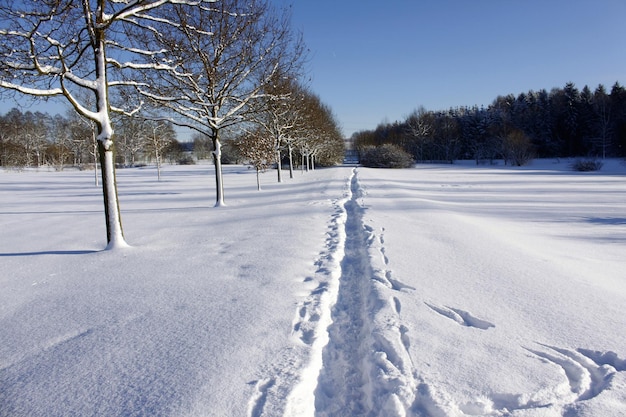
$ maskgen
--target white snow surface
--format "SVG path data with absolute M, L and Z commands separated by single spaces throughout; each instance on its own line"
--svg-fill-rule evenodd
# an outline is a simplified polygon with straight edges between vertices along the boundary
M 275 184 L 275 171 L 263 174 L 263 192 L 256 191 L 255 171 L 239 166 L 224 166 L 227 206 L 215 208 L 212 166 L 165 166 L 160 183 L 154 167 L 117 170 L 125 239 L 132 247 L 106 250 L 101 191 L 89 171 L 0 171 L 0 416 L 7 416 L 424 416 L 626 416 L 626 166 L 619 160 L 607 161 L 600 172 L 576 173 L 569 168 L 571 161 L 545 160 L 524 168 L 475 166 L 470 163 L 422 165 L 400 171 L 345 167 L 318 169 Z

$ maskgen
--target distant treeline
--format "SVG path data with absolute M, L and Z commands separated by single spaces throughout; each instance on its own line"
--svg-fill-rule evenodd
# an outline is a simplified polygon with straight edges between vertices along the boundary
M 93 167 L 97 155 L 95 129 L 92 123 L 81 118 L 72 110 L 67 116 L 21 110 L 14 108 L 4 115 L 0 115 L 0 166 L 14 168 L 52 166 L 60 170 L 66 166 Z M 179 161 L 185 149 L 176 139 L 176 134 L 171 124 L 163 122 L 141 121 L 130 118 L 118 118 L 116 126 L 116 163 L 128 166 L 164 158 L 171 162 Z
M 478 162 L 500 159 L 516 164 L 521 164 L 533 157 L 626 157 L 626 89 L 616 82 L 609 93 L 601 84 L 593 91 L 586 85 L 580 92 L 573 83 L 567 83 L 563 89 L 557 88 L 550 91 L 543 90 L 497 97 L 489 107 L 464 107 L 441 111 L 429 111 L 423 108 L 416 110 L 403 121 L 381 124 L 375 130 L 356 132 L 352 138 L 356 149 L 362 152 L 373 146 L 392 144 L 398 146 L 413 156 L 416 161 L 443 161 L 452 162 L 459 159 L 474 159 Z

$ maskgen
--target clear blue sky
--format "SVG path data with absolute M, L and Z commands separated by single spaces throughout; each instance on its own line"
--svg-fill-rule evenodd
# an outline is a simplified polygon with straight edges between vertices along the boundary
M 420 105 L 429 110 L 442 110 L 457 106 L 488 105 L 499 95 L 560 87 L 571 81 L 580 89 L 586 84 L 593 89 L 603 83 L 608 90 L 617 81 L 626 86 L 626 0 L 290 0 L 270 0 L 277 5 L 292 5 L 293 26 L 302 33 L 310 50 L 308 68 L 311 88 L 335 112 L 346 136 L 363 129 L 373 129 L 379 122 L 401 120 Z M 0 114 L 8 111 L 16 103 L 0 102 Z M 66 112 L 57 105 L 55 111 Z
M 309 68 L 312 90 L 334 110 L 347 137 L 358 130 L 375 128 L 382 121 L 402 120 L 414 109 L 423 106 L 428 110 L 443 110 L 456 106 L 488 105 L 499 95 L 560 87 L 571 81 L 581 90 L 587 84 L 592 90 L 602 83 L 608 90 L 617 81 L 626 85 L 626 0 L 378 0 L 271 0 L 278 4 L 292 4 L 293 26 L 301 31 L 310 50 Z

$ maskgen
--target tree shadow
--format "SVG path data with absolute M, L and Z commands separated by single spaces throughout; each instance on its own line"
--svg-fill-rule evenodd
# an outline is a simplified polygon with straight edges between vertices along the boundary
M 615 225 L 626 225 L 626 218 L 618 217 L 608 217 L 602 218 L 598 217 L 596 218 L 590 217 L 585 220 L 586 222 L 594 224 Z
M 10 257 L 29 256 L 52 255 L 80 255 L 93 253 L 100 252 L 99 250 L 77 250 L 71 251 L 73 250 L 63 251 L 57 251 L 51 250 L 53 251 L 24 252 L 18 253 L 0 253 L 0 257 Z

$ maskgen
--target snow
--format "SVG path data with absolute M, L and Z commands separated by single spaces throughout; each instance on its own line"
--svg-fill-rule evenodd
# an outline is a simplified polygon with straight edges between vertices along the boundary
M 256 191 L 255 171 L 239 166 L 224 166 L 226 207 L 212 208 L 215 193 L 212 166 L 164 166 L 162 180 L 157 182 L 156 168 L 121 169 L 117 175 L 125 237 L 130 246 L 106 250 L 101 188 L 94 186 L 93 171 L 0 171 L 0 416 L 108 415 L 193 416 L 609 416 L 626 415 L 626 257 L 626 166 L 618 160 L 607 161 L 601 172 L 577 173 L 568 168 L 571 161 L 549 161 L 521 168 L 476 166 L 468 162 L 451 165 L 419 165 L 412 169 L 389 170 L 343 167 L 316 170 L 277 184 L 274 171 L 262 174 L 264 191 Z

